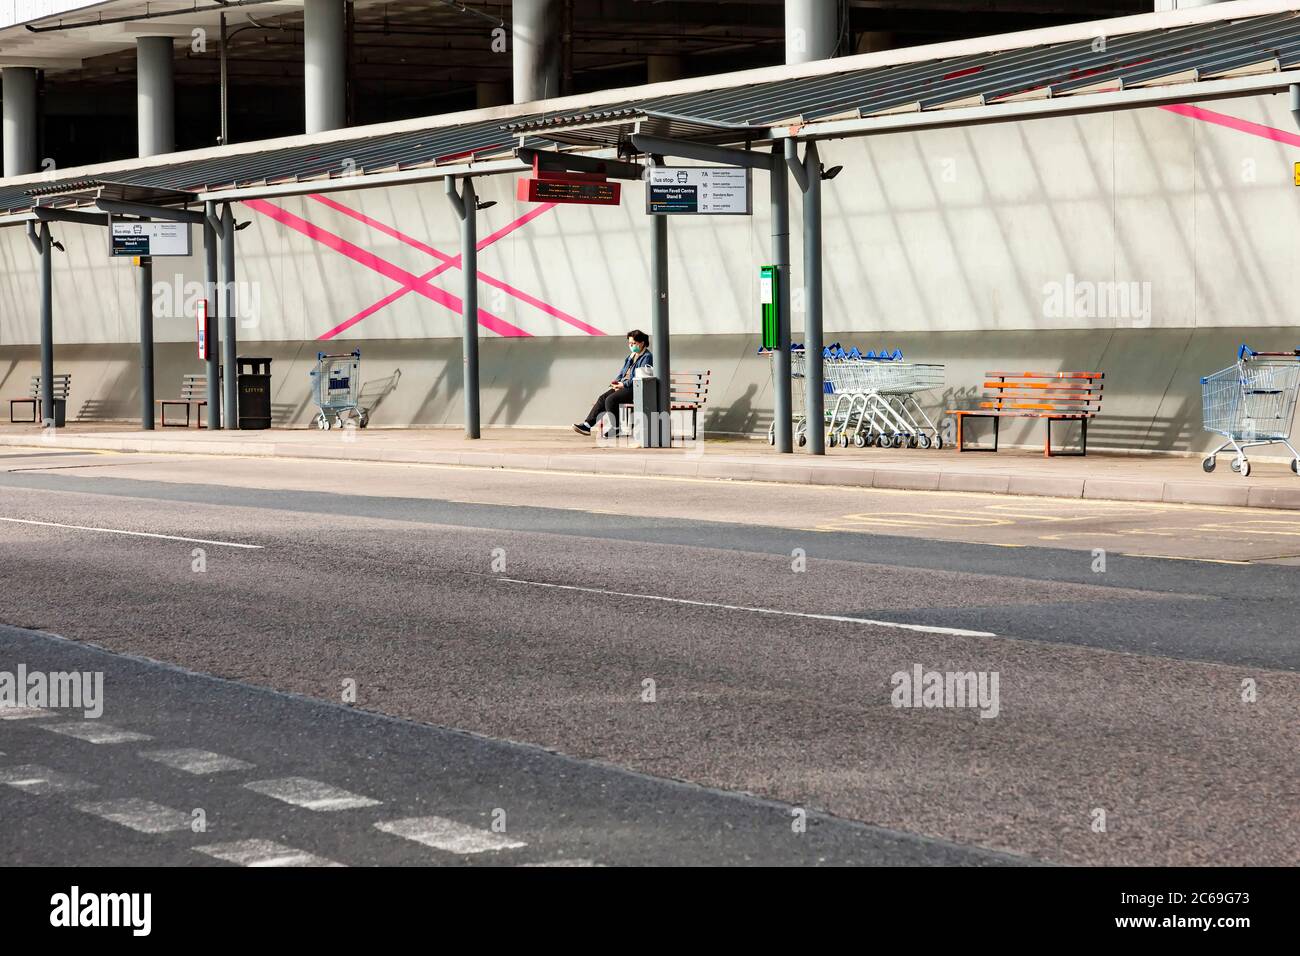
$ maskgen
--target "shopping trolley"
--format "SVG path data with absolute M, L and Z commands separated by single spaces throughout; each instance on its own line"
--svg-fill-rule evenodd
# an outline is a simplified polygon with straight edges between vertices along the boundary
M 319 429 L 328 430 L 333 426 L 341 428 L 350 422 L 363 429 L 368 425 L 369 411 L 359 405 L 359 381 L 360 349 L 350 353 L 340 354 L 318 353 L 316 366 L 310 373 L 312 380 L 313 400 L 319 409 L 315 422 Z
M 1280 443 L 1286 446 L 1292 457 L 1290 465 L 1293 472 L 1300 474 L 1300 456 L 1289 440 L 1300 381 L 1300 348 L 1289 352 L 1257 352 L 1243 344 L 1238 350 L 1238 361 L 1233 365 L 1202 378 L 1204 430 L 1225 436 L 1228 440 L 1203 460 L 1204 471 L 1213 472 L 1219 454 L 1230 447 L 1236 452 L 1230 467 L 1244 477 L 1249 475 L 1250 465 L 1245 452 L 1246 448 Z
M 806 378 L 806 351 L 802 345 L 792 344 L 790 353 L 792 386 L 791 391 L 792 433 L 797 444 L 802 447 L 807 443 L 807 409 L 806 394 L 802 383 Z M 775 391 L 776 382 L 776 350 L 759 348 L 759 353 L 768 356 L 770 376 Z M 769 426 L 767 437 L 769 445 L 775 445 L 775 419 Z
M 826 373 L 836 397 L 831 406 L 828 427 L 828 443 L 830 447 L 855 445 L 862 448 L 871 445 L 883 448 L 942 448 L 943 441 L 938 428 L 916 399 L 918 393 L 944 385 L 944 369 L 942 365 L 906 363 L 887 355 L 883 359 L 847 358 L 828 363 Z

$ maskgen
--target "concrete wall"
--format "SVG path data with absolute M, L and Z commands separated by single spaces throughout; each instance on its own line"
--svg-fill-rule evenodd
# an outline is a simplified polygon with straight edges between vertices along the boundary
M 1291 178 L 1300 142 L 1283 96 L 1218 101 L 1200 110 L 1155 109 L 827 143 L 822 158 L 846 170 L 825 189 L 826 321 L 829 341 L 903 348 L 908 359 L 947 363 L 951 389 L 972 391 L 988 367 L 1099 368 L 1107 371 L 1107 407 L 1095 433 L 1099 444 L 1167 449 L 1199 446 L 1199 375 L 1230 363 L 1240 340 L 1258 347 L 1292 347 L 1300 244 L 1300 195 Z M 277 399 L 287 420 L 305 420 L 306 370 L 316 351 L 362 347 L 367 380 L 402 374 L 375 420 L 394 424 L 455 422 L 459 414 L 459 274 L 446 260 L 457 253 L 457 227 L 439 184 L 266 201 L 239 207 L 251 226 L 238 234 L 242 353 L 276 356 Z M 513 176 L 480 181 L 480 193 L 498 204 L 481 214 L 480 237 L 504 233 L 480 252 L 480 301 L 496 331 L 484 329 L 485 422 L 559 425 L 574 419 L 623 354 L 622 332 L 649 325 L 648 226 L 640 184 L 628 184 L 620 207 L 530 207 L 513 200 Z M 715 369 L 713 427 L 736 432 L 766 425 L 771 403 L 765 361 L 754 355 L 758 325 L 756 267 L 768 259 L 767 174 L 754 173 L 755 216 L 675 218 L 670 224 L 674 365 Z M 61 224 L 54 231 L 69 251 L 55 257 L 57 365 L 79 364 L 71 412 L 87 401 L 130 413 L 137 305 L 130 266 L 108 260 L 104 231 Z M 25 377 L 37 338 L 36 259 L 20 229 L 0 230 L 0 366 L 6 395 Z M 157 338 L 177 345 L 159 356 L 159 395 L 184 371 L 197 371 L 184 286 L 201 278 L 200 261 L 157 260 Z M 802 322 L 798 189 L 793 191 L 795 339 Z M 318 337 L 351 320 L 355 323 L 326 342 Z

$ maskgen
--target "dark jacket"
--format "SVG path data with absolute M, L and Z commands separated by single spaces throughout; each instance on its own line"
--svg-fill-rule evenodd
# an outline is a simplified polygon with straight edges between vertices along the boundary
M 649 349 L 635 354 L 629 353 L 624 361 L 616 380 L 620 385 L 630 387 L 635 376 L 635 369 L 653 365 L 653 358 L 652 353 Z

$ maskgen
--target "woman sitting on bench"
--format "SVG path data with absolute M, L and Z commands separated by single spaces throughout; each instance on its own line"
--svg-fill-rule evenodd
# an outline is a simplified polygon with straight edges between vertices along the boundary
M 585 420 L 574 424 L 573 429 L 582 435 L 590 435 L 600 416 L 606 413 L 613 416 L 613 420 L 605 432 L 605 437 L 613 437 L 617 434 L 619 405 L 632 403 L 633 390 L 632 385 L 637 369 L 653 365 L 653 358 L 649 348 L 649 337 L 638 328 L 627 333 L 629 353 L 615 379 L 610 383 L 610 387 L 597 398 Z

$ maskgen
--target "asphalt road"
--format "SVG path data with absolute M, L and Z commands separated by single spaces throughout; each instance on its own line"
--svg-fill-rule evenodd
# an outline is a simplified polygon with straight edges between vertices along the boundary
M 132 672 L 109 684 L 104 722 L 150 735 L 166 747 L 204 749 L 254 764 L 259 780 L 301 776 L 382 802 L 293 822 L 292 806 L 244 787 L 249 774 L 204 776 L 220 793 L 186 790 L 187 776 L 134 755 L 145 747 L 86 744 L 53 753 L 39 720 L 0 721 L 0 770 L 37 764 L 170 809 L 215 805 L 228 832 L 342 862 L 437 862 L 438 852 L 374 829 L 377 822 L 433 816 L 480 828 L 501 807 L 527 847 L 469 855 L 504 862 L 998 862 L 1005 858 L 1064 863 L 1300 863 L 1296 729 L 1300 724 L 1300 659 L 1292 616 L 1297 570 L 1283 564 L 1225 564 L 1104 554 L 1104 571 L 1085 541 L 1045 547 L 848 530 L 814 530 L 764 518 L 779 487 L 617 480 L 462 469 L 138 458 L 121 465 L 83 455 L 0 462 L 0 564 L 7 594 L 0 621 L 238 681 L 228 684 L 107 657 Z M 124 828 L 71 803 L 0 787 L 6 815 L 17 800 L 45 840 L 42 859 L 76 862 L 67 855 Z M 996 717 L 972 707 L 896 707 L 894 674 L 927 671 L 997 674 Z M 33 669 L 76 647 L 8 632 L 0 637 L 0 669 L 20 660 Z M 127 832 L 138 852 L 192 857 L 203 833 L 150 839 Z M 789 841 L 791 807 L 810 809 L 820 840 Z M 656 514 L 684 488 L 709 520 Z M 1201 526 L 1222 520 L 1210 509 L 1173 519 Z M 321 706 L 301 697 L 336 703 L 355 685 L 355 707 Z M 907 513 L 943 510 L 913 495 Z M 860 513 L 887 499 L 857 492 Z

